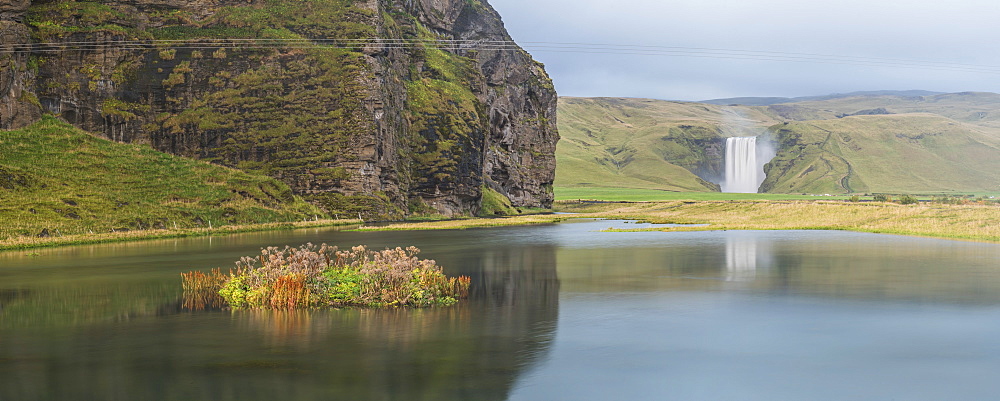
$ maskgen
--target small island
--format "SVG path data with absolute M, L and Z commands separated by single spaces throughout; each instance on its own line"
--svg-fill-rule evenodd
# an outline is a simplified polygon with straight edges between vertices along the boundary
M 208 273 L 197 271 L 182 273 L 184 296 L 184 308 L 194 310 L 223 307 L 261 309 L 282 309 L 328 307 L 420 307 L 453 305 L 460 299 L 467 297 L 470 281 L 468 276 L 446 277 L 435 261 L 416 257 L 420 250 L 415 247 L 389 249 L 374 251 L 362 246 L 356 246 L 346 251 L 324 244 L 317 246 L 310 243 L 296 248 L 287 246 L 283 249 L 276 247 L 263 248 L 257 257 L 242 257 L 227 274 L 217 268 Z

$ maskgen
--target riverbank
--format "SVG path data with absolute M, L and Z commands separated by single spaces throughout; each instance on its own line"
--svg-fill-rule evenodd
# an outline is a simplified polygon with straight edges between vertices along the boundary
M 375 227 L 362 227 L 358 230 L 372 231 L 442 229 L 457 229 L 511 225 L 552 223 L 571 218 L 596 218 L 637 220 L 668 224 L 706 224 L 701 226 L 639 229 L 635 231 L 773 230 L 839 230 L 993 242 L 1000 242 L 1000 206 L 993 204 L 971 204 L 957 205 L 936 203 L 904 205 L 885 202 L 806 201 L 743 200 L 721 201 L 615 202 L 601 203 L 569 201 L 557 201 L 555 211 L 574 214 L 558 214 L 523 216 L 499 219 L 472 219 L 415 223 L 401 223 Z
M 239 233 L 323 227 L 344 226 L 361 224 L 362 220 L 333 220 L 318 220 L 240 225 L 233 225 L 214 227 L 139 230 L 86 234 L 79 234 L 60 236 L 56 235 L 47 237 L 18 237 L 5 239 L 0 242 L 0 250 L 15 250 L 50 247 L 68 245 L 77 245 L 174 238 L 225 235 Z
M 1000 242 L 1000 206 L 993 204 L 969 204 L 959 205 L 932 203 L 904 205 L 886 202 L 797 201 L 676 201 L 620 204 L 562 203 L 561 211 L 578 212 L 587 217 L 614 219 L 634 219 L 657 223 L 690 224 L 704 224 L 708 226 L 639 229 L 645 231 L 759 230 L 837 230 L 993 242 Z
M 393 223 L 377 226 L 362 226 L 350 231 L 392 231 L 460 229 L 541 224 L 560 222 L 567 219 L 581 216 L 548 213 L 539 214 L 499 217 L 489 217 L 454 219 L 416 222 L 412 221 Z
M 557 201 L 554 210 L 564 213 L 526 215 L 492 218 L 474 218 L 417 222 L 400 222 L 377 226 L 361 226 L 355 231 L 392 231 L 461 229 L 557 223 L 572 218 L 626 219 L 668 224 L 704 224 L 696 226 L 635 229 L 631 231 L 785 230 L 838 230 L 992 242 L 1000 242 L 1000 206 L 993 204 L 953 204 L 926 203 L 907 205 L 885 202 L 742 200 L 702 201 L 630 202 L 602 202 Z M 221 235 L 248 232 L 362 224 L 361 220 L 318 220 L 312 221 L 225 226 L 212 228 L 160 229 L 45 237 L 19 237 L 0 241 L 0 250 L 25 249 L 66 245 L 103 243 L 153 239 Z

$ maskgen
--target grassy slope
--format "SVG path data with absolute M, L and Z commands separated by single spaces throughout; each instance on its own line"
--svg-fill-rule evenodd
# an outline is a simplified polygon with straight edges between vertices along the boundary
M 962 93 L 919 97 L 863 96 L 783 104 L 770 107 L 739 106 L 735 107 L 638 99 L 584 98 L 564 98 L 560 100 L 559 122 L 562 139 L 557 152 L 556 196 L 561 199 L 600 197 L 607 199 L 660 200 L 677 198 L 650 192 L 628 194 L 608 193 L 606 188 L 691 192 L 711 191 L 680 165 L 687 159 L 708 156 L 680 148 L 693 144 L 675 141 L 678 126 L 695 126 L 701 130 L 679 132 L 686 136 L 719 137 L 739 135 L 741 129 L 762 129 L 766 126 L 793 139 L 778 156 L 763 189 L 775 193 L 919 192 L 988 192 L 1000 189 L 1000 95 L 987 93 Z M 876 108 L 886 108 L 892 115 L 836 117 Z M 616 161 L 630 161 L 622 168 L 616 168 Z M 579 188 L 594 188 L 581 193 Z
M 293 196 L 288 186 L 274 179 L 157 152 L 147 146 L 119 144 L 94 137 L 52 117 L 47 117 L 26 129 L 0 132 L 0 239 L 21 236 L 35 236 L 45 229 L 53 236 L 166 227 L 189 227 L 230 224 L 241 224 L 299 220 L 320 213 L 316 208 Z
M 1000 138 L 984 132 L 983 128 L 959 122 L 934 114 L 901 114 L 899 115 L 857 116 L 830 120 L 795 122 L 779 127 L 780 136 L 795 136 L 800 146 L 787 148 L 772 161 L 773 167 L 764 186 L 770 192 L 827 192 L 831 193 L 862 192 L 996 191 L 1000 182 Z
M 964 92 L 921 97 L 873 96 L 868 96 L 841 98 L 821 101 L 809 101 L 793 103 L 796 108 L 813 110 L 814 115 L 823 119 L 831 119 L 840 114 L 851 114 L 859 111 L 880 108 L 885 108 L 888 112 L 901 114 L 912 113 L 925 113 L 936 114 L 954 120 L 986 127 L 1000 128 L 1000 94 L 976 92 Z
M 687 192 L 713 190 L 694 174 L 680 165 L 684 162 L 693 163 L 706 157 L 690 151 L 684 142 L 717 140 L 744 127 L 755 127 L 759 129 L 777 122 L 751 108 L 734 108 L 721 106 L 639 99 L 599 98 L 564 98 L 559 101 L 559 127 L 561 139 L 556 152 L 558 167 L 555 182 L 556 188 L 603 187 L 632 188 Z M 682 131 L 681 126 L 693 127 Z

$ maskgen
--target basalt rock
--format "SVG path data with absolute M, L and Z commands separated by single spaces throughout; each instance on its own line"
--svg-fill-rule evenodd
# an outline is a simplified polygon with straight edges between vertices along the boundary
M 30 4 L 29 0 L 0 0 L 0 128 L 17 128 L 25 126 L 39 118 L 41 109 L 33 90 L 35 72 L 30 64 L 30 49 L 27 45 L 30 41 L 30 30 L 24 22 L 24 14 Z
M 511 40 L 495 10 L 482 0 L 197 0 L 128 0 L 89 2 L 0 0 L 2 59 L 16 73 L 0 78 L 0 129 L 20 127 L 38 118 L 41 110 L 55 114 L 77 126 L 116 141 L 148 144 L 160 150 L 274 176 L 290 184 L 295 192 L 322 205 L 343 205 L 345 200 L 363 200 L 358 204 L 383 203 L 363 217 L 394 217 L 413 211 L 433 211 L 448 215 L 477 213 L 483 187 L 507 196 L 515 207 L 550 207 L 558 135 L 555 123 L 556 93 L 543 67 L 517 46 L 501 49 L 488 44 Z M 8 50 L 32 43 L 32 53 Z

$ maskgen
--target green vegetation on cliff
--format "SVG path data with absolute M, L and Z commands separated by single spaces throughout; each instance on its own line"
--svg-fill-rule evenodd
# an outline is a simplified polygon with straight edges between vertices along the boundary
M 434 2 L 375 2 L 359 0 L 284 0 L 184 2 L 151 0 L 92 1 L 62 0 L 27 3 L 16 15 L 19 29 L 43 51 L 14 63 L 26 90 L 18 96 L 22 108 L 44 110 L 84 130 L 120 143 L 143 143 L 161 151 L 274 177 L 332 216 L 347 215 L 367 219 L 396 219 L 410 214 L 468 215 L 479 209 L 482 185 L 490 185 L 517 206 L 544 207 L 551 205 L 554 145 L 559 138 L 548 117 L 555 113 L 555 92 L 542 67 L 521 49 L 486 50 L 457 46 L 444 48 L 441 43 L 510 40 L 496 11 L 479 0 Z M 38 118 L 25 110 L 3 127 L 22 127 Z
M 164 84 L 167 99 L 176 111 L 158 116 L 151 127 L 164 133 L 159 143 L 181 143 L 192 150 L 174 147 L 177 153 L 205 157 L 211 161 L 280 178 L 296 187 L 317 181 L 322 186 L 336 185 L 352 176 L 341 164 L 355 157 L 351 144 L 370 129 L 359 117 L 367 90 L 363 83 L 369 72 L 359 49 L 312 46 L 301 48 L 294 43 L 267 49 L 256 48 L 251 44 L 247 46 L 212 51 L 211 56 L 187 49 L 177 49 L 178 63 L 163 62 L 172 72 Z M 205 21 L 177 18 L 178 24 L 153 30 L 154 36 L 185 39 L 216 38 L 295 39 L 306 45 L 310 38 L 366 38 L 376 36 L 374 28 L 365 23 L 372 13 L 356 6 L 353 0 L 289 1 L 268 0 L 255 7 L 237 6 L 223 7 Z M 185 95 L 194 91 L 205 92 L 195 100 Z M 194 140 L 198 146 L 188 145 Z
M 481 166 L 468 163 L 470 155 L 482 152 L 482 137 L 486 130 L 485 108 L 472 91 L 477 79 L 474 60 L 437 49 L 430 44 L 413 49 L 409 80 L 406 85 L 406 114 L 410 127 L 410 173 L 413 186 L 425 196 L 431 196 L 440 191 L 450 191 L 464 184 L 466 192 L 476 190 L 468 182 L 470 178 L 478 182 L 481 178 Z M 406 34 L 410 39 L 433 40 L 438 39 L 415 19 L 401 17 L 397 20 L 411 32 Z
M 518 210 L 512 206 L 509 199 L 496 191 L 487 186 L 483 186 L 482 190 L 482 200 L 479 215 L 485 217 L 507 216 L 521 214 Z
M 0 216 L 4 217 L 0 229 L 0 239 L 22 236 L 57 236 L 141 229 L 198 227 L 303 220 L 323 213 L 293 194 L 287 185 L 274 179 L 161 153 L 143 145 L 125 145 L 97 138 L 47 115 L 39 122 L 27 128 L 0 133 Z

